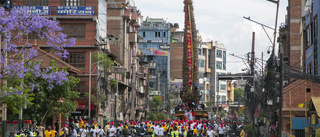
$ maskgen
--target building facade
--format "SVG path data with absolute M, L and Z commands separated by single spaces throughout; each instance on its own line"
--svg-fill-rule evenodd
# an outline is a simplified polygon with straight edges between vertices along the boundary
M 139 42 L 139 47 L 144 55 L 142 61 L 152 62 L 155 63 L 154 69 L 150 72 L 149 87 L 153 90 L 157 91 L 159 96 L 165 96 L 166 92 L 169 88 L 170 78 L 170 23 L 166 23 L 165 19 L 157 18 L 151 18 L 147 17 L 139 29 L 139 35 L 143 38 Z
M 82 119 L 88 121 L 89 119 L 87 108 L 90 104 L 91 121 L 97 120 L 102 126 L 108 121 L 112 121 L 116 119 L 121 120 L 138 120 L 145 117 L 144 110 L 146 106 L 145 102 L 147 86 L 146 77 L 147 72 L 142 65 L 139 65 L 139 59 L 142 54 L 137 44 L 139 38 L 137 30 L 140 26 L 142 19 L 140 12 L 137 7 L 131 6 L 128 0 L 116 0 L 108 1 L 104 0 L 62 1 L 55 0 L 51 1 L 46 0 L 41 2 L 37 1 L 17 0 L 11 1 L 11 8 L 19 8 L 19 6 L 28 6 L 32 13 L 38 13 L 39 10 L 52 20 L 59 20 L 62 31 L 70 37 L 76 38 L 76 42 L 74 46 L 66 49 L 70 53 L 66 59 L 54 58 L 58 62 L 78 71 L 72 74 L 81 80 L 74 90 L 79 91 L 80 97 L 73 99 L 79 103 L 75 112 L 70 112 L 71 116 L 67 118 L 59 117 L 59 121 L 63 121 L 67 119 Z M 90 61 L 90 55 L 95 52 L 107 54 L 111 59 L 117 61 L 116 67 L 125 68 L 126 72 L 118 75 L 118 79 L 115 79 L 115 75 L 114 71 L 100 67 L 97 62 Z M 90 86 L 92 95 L 97 98 L 102 97 L 99 95 L 105 95 L 102 102 L 92 102 L 88 104 L 88 97 L 84 95 L 89 93 Z M 117 80 L 119 88 L 119 96 L 115 96 L 116 90 L 109 85 L 111 80 Z M 41 45 L 39 51 L 47 51 L 44 45 L 46 45 L 45 41 L 38 40 L 38 45 Z M 115 97 L 119 98 L 118 104 L 115 104 Z M 54 54 L 47 56 L 53 58 Z M 91 72 L 91 83 L 89 76 Z M 50 125 L 54 123 L 46 123 Z M 52 120 L 55 122 L 56 118 Z M 90 73 L 90 67 L 92 68 Z

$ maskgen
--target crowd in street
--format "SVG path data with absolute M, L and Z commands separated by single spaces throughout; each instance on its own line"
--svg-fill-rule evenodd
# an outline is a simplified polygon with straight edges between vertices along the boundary
M 72 120 L 71 122 L 65 121 L 61 129 L 55 129 L 50 126 L 48 126 L 45 130 L 37 127 L 37 130 L 34 130 L 34 132 L 19 132 L 11 133 L 10 136 L 25 137 L 39 136 L 46 137 L 153 137 L 157 136 L 162 137 L 228 137 L 233 137 L 237 136 L 241 137 L 245 137 L 245 134 L 243 130 L 243 122 L 239 121 L 236 117 L 229 119 L 216 117 L 215 120 L 169 120 L 151 121 L 147 120 L 143 121 L 120 121 L 116 123 L 114 122 L 108 122 L 104 127 L 96 121 L 89 125 L 86 121 L 80 120 L 82 119 L 76 121 Z

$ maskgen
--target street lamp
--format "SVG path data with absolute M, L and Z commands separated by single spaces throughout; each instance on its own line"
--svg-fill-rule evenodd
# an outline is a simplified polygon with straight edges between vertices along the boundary
M 118 96 L 118 81 L 117 76 L 118 72 L 120 74 L 125 74 L 126 70 L 127 69 L 123 67 L 113 66 L 111 69 L 111 73 L 115 73 L 115 79 L 117 82 L 116 88 L 115 101 L 115 106 L 114 119 L 115 125 L 117 121 L 117 112 Z

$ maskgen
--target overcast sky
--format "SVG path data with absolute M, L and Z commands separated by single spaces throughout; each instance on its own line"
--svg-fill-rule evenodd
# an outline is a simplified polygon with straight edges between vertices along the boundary
M 268 58 L 267 49 L 272 45 L 269 40 L 262 27 L 243 18 L 243 16 L 250 17 L 251 19 L 274 28 L 275 26 L 276 4 L 270 2 L 266 0 L 194 0 L 194 11 L 196 23 L 196 27 L 199 31 L 203 41 L 217 41 L 224 44 L 227 49 L 227 72 L 237 73 L 242 72 L 241 69 L 246 68 L 241 59 L 228 55 L 231 53 L 244 58 L 246 54 L 251 51 L 252 33 L 254 31 L 256 35 L 256 51 L 255 49 L 256 57 L 261 59 L 261 53 L 264 52 L 264 60 Z M 179 23 L 181 31 L 183 28 L 184 24 L 183 0 L 131 0 L 130 3 L 138 7 L 145 19 L 147 16 L 167 19 L 167 22 L 175 23 Z M 285 22 L 286 9 L 287 5 L 287 0 L 281 0 L 279 11 L 278 26 Z M 273 30 L 266 28 L 270 37 L 273 39 Z

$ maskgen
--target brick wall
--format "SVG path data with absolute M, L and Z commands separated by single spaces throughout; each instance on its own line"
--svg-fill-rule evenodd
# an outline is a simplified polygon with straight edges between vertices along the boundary
M 170 60 L 170 78 L 173 79 L 182 79 L 182 70 L 183 54 L 183 43 L 171 43 L 170 46 L 171 50 L 170 48 L 171 53 Z

